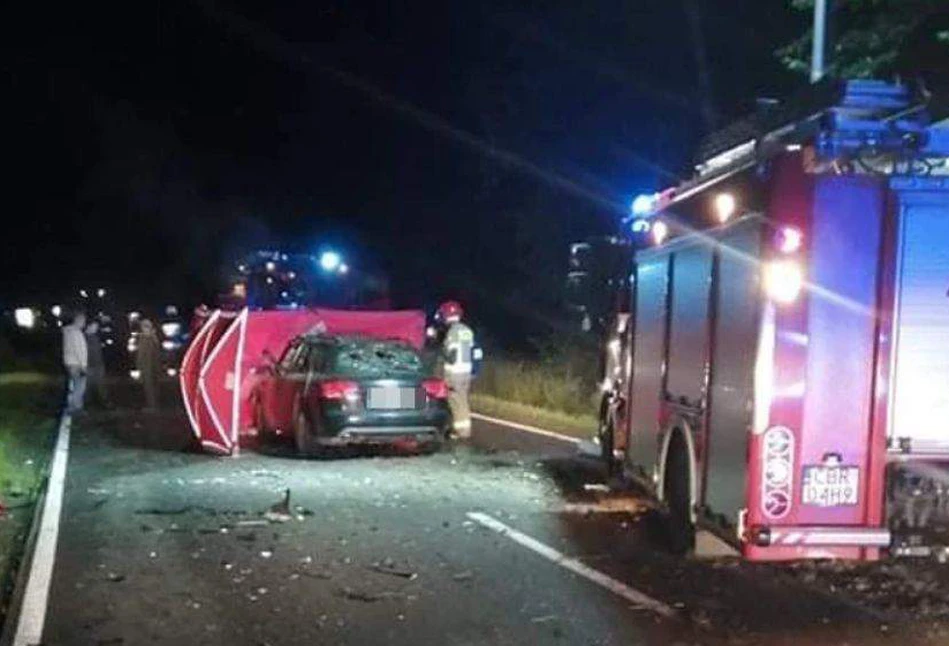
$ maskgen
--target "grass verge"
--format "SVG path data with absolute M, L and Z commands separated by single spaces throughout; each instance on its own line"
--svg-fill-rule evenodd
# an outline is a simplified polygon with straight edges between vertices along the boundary
M 472 409 L 478 413 L 536 427 L 582 439 L 590 439 L 595 433 L 598 423 L 593 415 L 575 415 L 554 411 L 525 404 L 503 400 L 489 395 L 479 394 L 472 394 L 470 398 Z
M 44 374 L 28 372 L 0 373 L 0 502 L 6 507 L 0 517 L 0 614 L 5 620 L 9 601 L 18 566 L 21 561 L 23 544 L 29 532 L 35 502 L 50 460 L 61 393 L 59 380 Z

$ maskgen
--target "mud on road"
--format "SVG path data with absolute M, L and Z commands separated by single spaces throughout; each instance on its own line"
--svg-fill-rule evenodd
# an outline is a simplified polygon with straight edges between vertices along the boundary
M 44 644 L 414 644 L 782 644 L 943 643 L 946 637 L 934 600 L 922 622 L 913 595 L 880 603 L 879 583 L 901 578 L 887 568 L 906 568 L 902 580 L 918 581 L 914 563 L 882 566 L 765 566 L 724 559 L 709 562 L 673 558 L 662 551 L 657 523 L 648 503 L 634 492 L 607 493 L 596 463 L 575 455 L 574 446 L 478 422 L 471 445 L 433 456 L 359 454 L 332 460 L 300 460 L 284 445 L 269 443 L 230 459 L 190 453 L 186 422 L 178 415 L 123 411 L 90 415 L 75 426 L 59 546 Z M 470 512 L 481 513 L 673 609 L 674 618 L 664 618 L 471 520 Z M 932 598 L 947 598 L 942 582 L 919 590 Z

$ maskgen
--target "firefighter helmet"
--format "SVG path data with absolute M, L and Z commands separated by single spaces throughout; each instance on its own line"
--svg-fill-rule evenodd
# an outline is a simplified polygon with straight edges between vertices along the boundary
M 460 303 L 456 301 L 446 301 L 439 306 L 436 316 L 440 321 L 449 322 L 460 320 L 464 315 L 464 311 Z

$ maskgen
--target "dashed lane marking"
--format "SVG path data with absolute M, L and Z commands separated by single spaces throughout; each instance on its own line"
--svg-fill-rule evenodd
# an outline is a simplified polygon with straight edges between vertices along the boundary
M 672 618 L 676 617 L 676 611 L 671 607 L 649 596 L 586 565 L 574 558 L 569 557 L 555 549 L 519 531 L 484 513 L 478 512 L 468 512 L 467 516 L 472 520 L 508 538 L 566 569 L 594 583 L 625 599 L 636 606 L 647 609 L 663 617 Z

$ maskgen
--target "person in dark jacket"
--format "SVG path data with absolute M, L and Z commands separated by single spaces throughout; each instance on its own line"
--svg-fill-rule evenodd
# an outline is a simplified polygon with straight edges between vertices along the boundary
M 150 320 L 146 319 L 141 323 L 136 356 L 136 366 L 139 372 L 139 378 L 144 390 L 145 402 L 145 409 L 151 411 L 157 410 L 159 395 L 159 376 L 161 368 L 161 348 L 156 328 Z
M 84 329 L 87 349 L 87 392 L 93 392 L 98 401 L 98 405 L 104 408 L 112 408 L 111 401 L 105 383 L 105 369 L 101 339 L 99 335 L 99 323 L 95 320 L 91 320 Z

